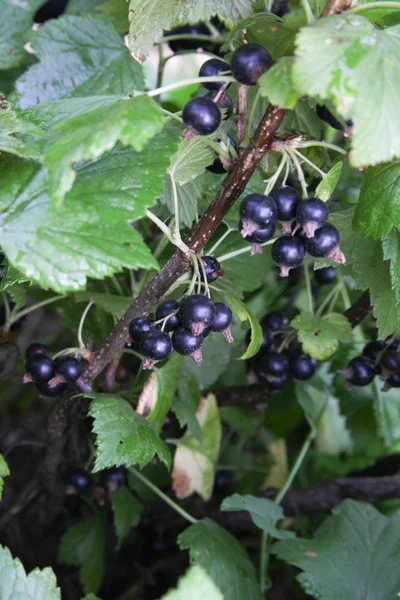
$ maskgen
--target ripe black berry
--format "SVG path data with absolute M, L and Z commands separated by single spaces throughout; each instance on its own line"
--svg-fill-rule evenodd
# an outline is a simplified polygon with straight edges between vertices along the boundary
M 215 101 L 220 111 L 226 110 L 225 114 L 221 112 L 221 116 L 224 121 L 230 118 L 233 112 L 233 108 L 234 108 L 232 99 L 228 95 L 224 93 L 220 95 L 216 101 L 215 100 L 218 93 L 217 91 L 207 93 L 205 97 Z
M 282 330 L 288 325 L 289 321 L 288 317 L 283 313 L 279 311 L 272 311 L 266 314 L 261 320 L 261 325 L 267 327 L 271 331 L 275 332 L 276 331 Z
M 283 376 L 275 377 L 271 380 L 271 379 L 266 381 L 267 387 L 268 392 L 273 392 L 281 390 L 285 385 L 287 383 L 288 377 L 287 375 L 281 375 Z
M 272 222 L 276 222 L 277 208 L 276 203 L 271 197 L 260 194 L 250 194 L 243 199 L 240 205 L 239 213 L 241 220 L 241 233 L 242 237 L 246 238 L 259 229 L 261 229 Z
M 380 361 L 380 365 L 382 369 L 383 376 L 388 376 L 394 373 L 400 373 L 400 353 L 395 351 L 389 350 L 384 353 Z
M 240 83 L 248 86 L 256 84 L 260 76 L 273 65 L 273 59 L 267 50 L 258 44 L 251 43 L 245 44 L 236 49 L 232 56 L 231 62 L 232 76 Z
M 336 270 L 333 266 L 329 266 L 324 268 L 315 270 L 314 273 L 314 277 L 320 285 L 325 285 L 329 284 L 333 282 L 337 279 L 337 275 Z
M 183 121 L 186 127 L 191 129 L 199 135 L 208 135 L 217 130 L 221 122 L 221 113 L 219 108 L 211 99 L 204 97 L 191 99 L 184 107 L 182 115 Z
M 212 77 L 217 76 L 221 74 L 228 75 L 230 74 L 230 66 L 224 61 L 220 59 L 215 58 L 205 61 L 200 69 L 199 73 L 199 77 Z M 213 91 L 213 90 L 218 91 L 226 83 L 222 81 L 216 81 L 214 82 L 206 82 L 202 85 L 207 89 Z
M 280 275 L 284 277 L 288 276 L 290 269 L 297 267 L 303 262 L 305 255 L 305 249 L 303 241 L 295 237 L 289 236 L 281 236 L 272 244 L 271 254 L 275 263 L 280 266 Z
M 276 228 L 275 221 L 272 221 L 268 224 L 264 225 L 260 228 L 256 230 L 251 234 L 246 236 L 245 240 L 252 244 L 251 256 L 262 253 L 262 244 L 270 240 L 273 236 L 275 232 Z M 243 221 L 239 221 L 239 229 L 243 229 Z
M 27 359 L 34 355 L 46 355 L 48 354 L 48 350 L 46 346 L 40 343 L 31 343 L 27 348 L 25 352 L 25 355 L 26 359 Z
M 57 358 L 54 362 L 55 369 L 57 374 L 62 376 L 66 381 L 70 382 L 74 382 L 80 377 L 82 370 L 80 362 L 76 359 L 72 357 L 66 357 L 62 358 Z
M 275 352 L 270 352 L 265 355 L 260 364 L 259 370 L 265 374 L 265 378 L 270 381 L 275 377 L 279 377 L 288 374 L 289 368 L 289 360 L 286 355 Z
M 150 369 L 157 362 L 166 359 L 171 354 L 172 348 L 171 339 L 167 333 L 156 329 L 152 329 L 142 334 L 140 341 L 140 351 L 145 358 L 143 365 L 143 370 Z
M 311 238 L 314 236 L 314 232 L 325 224 L 329 216 L 329 212 L 325 203 L 321 200 L 317 198 L 310 198 L 312 199 L 305 200 L 298 205 L 296 212 L 296 217 L 297 221 L 303 228 L 307 238 Z
M 91 478 L 89 473 L 85 469 L 78 467 L 69 467 L 65 473 L 64 479 L 69 487 L 74 488 L 68 491 L 73 492 L 81 494 L 86 494 L 90 490 L 91 486 Z
M 56 383 L 50 387 L 49 381 L 37 381 L 35 383 L 36 387 L 42 395 L 50 397 L 57 397 L 61 395 L 67 388 L 68 384 L 64 382 L 60 381 Z
M 112 467 L 108 469 L 101 472 L 99 480 L 101 486 L 107 489 L 108 493 L 113 493 L 120 487 L 127 483 L 127 473 L 125 467 Z
M 306 241 L 306 249 L 309 254 L 315 258 L 322 258 L 329 257 L 336 262 L 342 264 L 346 262 L 345 258 L 339 247 L 340 241 L 339 231 L 331 224 L 327 223 L 327 224 L 316 230 L 313 237 Z
M 170 47 L 173 52 L 176 52 L 186 50 L 195 50 L 201 46 L 205 43 L 196 39 L 195 40 L 195 36 L 203 35 L 209 35 L 209 31 L 207 27 L 202 23 L 198 23 L 191 25 L 185 25 L 181 27 L 171 30 L 167 35 L 183 35 L 187 36 L 189 35 L 194 36 L 194 40 L 188 39 L 183 39 L 171 40 L 168 42 Z
M 372 341 L 366 344 L 366 345 L 363 350 L 362 354 L 367 357 L 375 361 L 384 349 L 385 347 L 385 343 L 386 342 L 377 340 L 378 341 Z
M 183 327 L 179 327 L 174 332 L 172 336 L 172 344 L 175 351 L 182 355 L 191 357 L 199 366 L 202 362 L 202 356 L 201 349 L 204 339 L 203 335 L 201 333 L 195 336 L 187 329 Z
M 150 330 L 154 327 L 154 321 L 148 317 L 139 317 L 132 320 L 129 326 L 129 333 L 131 337 L 134 342 L 139 343 L 142 335 Z
M 291 233 L 291 225 L 296 216 L 297 207 L 301 200 L 301 196 L 297 190 L 289 186 L 279 188 L 275 189 L 270 192 L 270 196 L 274 199 L 277 207 L 277 221 L 281 224 L 283 233 Z
M 393 374 L 386 380 L 385 384 L 382 389 L 382 391 L 388 391 L 391 387 L 398 388 L 400 387 L 400 374 Z
M 215 305 L 215 313 L 210 327 L 210 331 L 222 333 L 226 340 L 230 343 L 234 341 L 231 333 L 230 328 L 232 321 L 233 316 L 230 307 L 226 304 L 218 301 Z
M 343 125 L 339 122 L 333 114 L 329 111 L 327 107 L 323 105 L 317 104 L 316 109 L 317 116 L 323 121 L 330 125 L 333 129 L 340 130 L 344 129 Z
M 200 258 L 203 263 L 206 275 L 207 281 L 211 283 L 212 282 L 216 281 L 219 277 L 224 275 L 224 271 L 221 268 L 219 261 L 215 258 L 211 256 L 204 256 Z M 202 280 L 204 279 L 203 272 L 200 267 L 200 276 Z
M 295 380 L 304 381 L 310 379 L 315 373 L 317 365 L 317 361 L 307 354 L 305 353 L 299 352 L 294 354 L 290 357 L 289 364 L 290 369 L 291 373 Z
M 207 166 L 206 169 L 211 172 L 215 174 L 226 174 L 226 170 L 222 161 L 220 157 L 218 156 L 211 165 Z M 237 151 L 237 145 L 234 139 L 229 136 L 227 136 L 229 140 L 231 146 Z M 229 162 L 231 161 L 227 161 L 225 164 L 229 167 Z M 221 142 L 221 139 L 217 141 Z
M 360 386 L 365 386 L 372 382 L 376 374 L 376 369 L 374 363 L 370 358 L 364 356 L 360 356 L 351 360 L 346 370 L 337 372 L 346 378 L 349 385 L 346 387 L 351 387 L 351 385 Z
M 201 334 L 205 329 L 211 325 L 215 312 L 215 306 L 211 299 L 203 295 L 198 294 L 189 296 L 181 303 L 179 314 L 179 317 L 183 326 L 187 329 L 191 330 L 194 336 Z
M 157 321 L 169 317 L 164 323 L 163 330 L 168 333 L 180 326 L 180 322 L 178 314 L 171 315 L 179 309 L 179 302 L 175 300 L 171 299 L 164 302 L 157 307 L 155 315 Z
M 30 375 L 32 380 L 36 382 L 47 382 L 53 377 L 55 372 L 53 360 L 49 357 L 41 354 L 33 355 L 26 361 L 25 368 L 26 372 Z

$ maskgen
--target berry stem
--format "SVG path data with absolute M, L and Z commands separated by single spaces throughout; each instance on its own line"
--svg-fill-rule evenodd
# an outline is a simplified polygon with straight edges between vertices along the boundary
M 230 259 L 234 257 L 251 251 L 253 247 L 249 246 L 248 247 L 242 248 L 223 255 L 222 256 L 217 258 L 217 259 L 220 263 Z M 272 244 L 275 240 L 276 239 L 272 239 L 260 245 L 260 247 L 263 247 Z
M 225 232 L 219 239 L 212 247 L 210 250 L 207 250 L 206 254 L 211 256 L 213 255 L 215 251 L 219 246 L 234 229 L 228 226 L 227 230 Z
M 261 90 L 259 87 L 258 89 L 251 107 L 247 125 L 246 133 L 243 144 L 245 147 L 249 144 L 251 137 L 251 131 L 257 105 L 259 100 L 261 96 Z
M 307 264 L 304 264 L 304 272 L 306 289 L 307 293 L 308 303 L 309 312 L 314 315 L 314 309 L 312 293 L 311 286 L 309 269 Z
M 186 293 L 188 296 L 192 294 L 196 283 L 196 281 L 200 280 L 199 275 L 198 262 L 197 255 L 192 255 L 193 273 L 193 275 Z
M 85 348 L 85 345 L 83 341 L 82 336 L 83 327 L 87 314 L 91 307 L 95 302 L 93 300 L 88 303 L 81 317 L 79 324 L 77 336 L 78 342 L 80 348 Z
M 269 195 L 269 194 L 274 187 L 284 166 L 287 164 L 288 160 L 287 155 L 285 152 L 281 152 L 282 157 L 279 165 L 276 171 L 273 176 L 263 182 L 268 184 L 267 185 L 265 191 L 265 195 Z
M 149 489 L 168 505 L 185 519 L 192 524 L 200 522 L 192 516 L 165 494 L 156 486 L 145 477 L 138 471 L 132 467 L 130 467 L 129 470 L 131 474 Z
M 192 78 L 186 79 L 188 80 L 179 81 L 145 92 L 149 97 L 154 97 L 164 93 L 192 85 L 197 83 L 200 84 L 208 82 L 218 82 L 222 81 L 225 82 L 236 83 L 236 81 L 233 77 L 229 76 L 224 76 L 220 76 L 200 77 Z
M 186 244 L 181 240 L 180 235 L 177 237 L 172 233 L 170 228 L 153 213 L 148 209 L 146 209 L 146 215 L 150 220 L 156 224 L 170 242 L 181 250 L 185 254 L 191 253 Z M 174 181 L 171 176 L 171 182 Z M 174 185 L 172 185 L 172 189 L 174 190 Z M 175 199 L 174 204 L 175 206 Z
M 204 282 L 205 292 L 208 297 L 211 298 L 211 296 L 208 283 L 207 278 L 205 267 L 203 262 L 200 256 L 198 258 L 198 263 L 202 272 Z M 200 287 L 200 292 L 201 290 L 201 285 L 202 281 L 199 277 Z
M 307 198 L 308 197 L 307 188 L 307 183 L 306 183 L 304 175 L 300 162 L 293 149 L 286 147 L 285 150 L 293 162 L 298 174 L 299 181 L 301 185 L 303 194 L 303 198 Z
M 165 109 L 160 107 L 160 109 L 159 110 L 169 118 L 171 118 L 175 120 L 181 124 L 183 123 L 183 119 L 175 113 L 173 113 Z
M 338 281 L 338 282 L 333 288 L 318 308 L 316 312 L 316 316 L 320 317 L 322 314 L 325 308 L 332 299 L 334 296 L 343 285 L 343 281 Z
M 296 156 L 302 161 L 303 161 L 313 168 L 316 171 L 324 178 L 326 177 L 326 173 L 323 171 L 318 167 L 310 160 L 300 153 L 297 149 L 293 148 L 293 151 Z
M 297 143 L 295 147 L 298 149 L 312 147 L 321 147 L 333 150 L 345 155 L 347 154 L 347 151 L 343 149 L 336 145 L 321 141 L 311 140 L 313 141 L 301 141 Z
M 64 294 L 44 300 L 27 308 L 17 312 L 10 315 L 10 320 L 6 325 L 10 326 L 24 316 L 42 307 L 57 301 L 67 298 L 69 294 Z
M 301 0 L 301 2 L 303 9 L 304 10 L 307 22 L 308 25 L 312 24 L 315 20 L 311 7 L 308 1 L 309 0 Z

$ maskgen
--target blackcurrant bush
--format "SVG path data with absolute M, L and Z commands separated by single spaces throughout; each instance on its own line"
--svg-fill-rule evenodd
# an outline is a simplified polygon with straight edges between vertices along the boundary
M 78 493 L 83 495 L 89 492 L 91 485 L 91 477 L 89 472 L 82 468 L 78 467 L 74 467 L 70 466 L 65 472 L 64 479 L 68 486 L 69 486 L 73 489 L 67 490 L 68 491 Z
M 275 223 L 277 214 L 277 207 L 275 202 L 271 197 L 256 193 L 246 196 L 241 202 L 239 211 L 241 222 L 241 233 L 242 237 L 246 238 L 259 229 L 261 229 L 272 222 Z
M 351 387 L 352 385 L 359 386 L 365 386 L 372 382 L 376 374 L 376 369 L 374 363 L 370 358 L 363 356 L 359 356 L 351 360 L 347 368 L 343 371 L 337 371 L 346 378 L 349 385 L 346 387 Z
M 31 343 L 27 348 L 25 352 L 25 356 L 27 359 L 34 355 L 46 355 L 48 354 L 48 350 L 46 346 L 40 343 Z
M 70 357 L 56 358 L 54 362 L 55 369 L 57 374 L 62 376 L 65 380 L 69 382 L 73 382 L 77 380 L 80 376 L 82 372 L 81 364 L 76 358 Z
M 154 327 L 154 321 L 148 317 L 139 317 L 132 320 L 129 325 L 129 332 L 130 336 L 134 342 L 139 343 L 142 335 L 150 330 Z
M 143 365 L 143 370 L 150 369 L 157 362 L 166 359 L 171 354 L 172 348 L 171 339 L 167 333 L 156 329 L 152 329 L 142 334 L 140 341 L 140 351 L 145 358 Z
M 221 116 L 224 121 L 230 118 L 233 112 L 234 105 L 232 99 L 228 95 L 224 93 L 220 95 L 216 101 L 215 100 L 218 94 L 217 90 L 209 93 L 204 97 L 209 98 L 215 102 L 220 110 L 221 111 L 226 110 L 225 114 L 221 112 Z
M 215 174 L 226 174 L 226 170 L 220 157 L 218 156 L 211 165 L 207 166 L 206 169 L 211 172 Z M 227 136 L 229 140 L 231 146 L 237 151 L 237 145 L 235 141 L 229 136 Z M 230 163 L 229 162 L 228 160 L 226 164 Z M 222 140 L 218 140 L 219 142 Z
M 327 206 L 323 201 L 317 198 L 313 198 L 302 201 L 298 206 L 296 212 L 296 218 L 299 225 L 301 225 L 305 232 L 307 238 L 312 238 L 316 230 L 324 225 L 328 219 L 329 213 Z
M 310 379 L 314 375 L 316 370 L 317 364 L 316 360 L 307 354 L 302 352 L 297 352 L 290 357 L 289 364 L 290 371 L 295 380 L 304 381 Z
M 316 109 L 317 116 L 323 121 L 328 124 L 334 129 L 338 130 L 342 130 L 344 129 L 343 125 L 339 122 L 333 114 L 329 111 L 327 107 L 323 105 L 317 104 Z
M 199 73 L 199 77 L 212 77 L 221 75 L 222 73 L 225 75 L 230 75 L 230 66 L 224 61 L 220 59 L 215 58 L 205 61 L 200 69 Z M 218 91 L 226 83 L 222 81 L 216 81 L 214 82 L 206 82 L 202 85 L 207 89 L 213 91 Z
M 274 199 L 277 207 L 277 221 L 281 224 L 283 233 L 291 234 L 291 225 L 296 216 L 297 207 L 301 200 L 301 196 L 297 190 L 289 186 L 279 188 L 275 189 L 270 192 L 270 196 Z
M 68 384 L 65 382 L 60 381 L 51 386 L 50 386 L 48 381 L 37 381 L 35 383 L 36 387 L 42 395 L 50 397 L 57 397 L 61 395 L 67 388 Z
M 215 306 L 211 299 L 201 294 L 198 294 L 189 296 L 182 301 L 179 313 L 179 317 L 183 327 L 190 330 L 194 336 L 201 334 L 204 330 L 211 325 L 215 312 Z
M 307 240 L 306 241 L 306 250 L 313 258 L 324 258 L 329 257 L 337 263 L 344 264 L 346 260 L 339 247 L 340 239 L 339 231 L 331 224 L 327 223 L 327 224 L 316 230 L 313 237 Z
M 271 380 L 275 377 L 279 377 L 288 374 L 289 368 L 289 360 L 287 356 L 283 354 L 275 352 L 268 352 L 263 358 L 259 366 L 259 371 L 264 373 L 265 379 Z
M 250 242 L 252 245 L 251 253 L 250 254 L 251 256 L 262 253 L 262 244 L 270 240 L 273 236 L 276 230 L 276 225 L 274 220 L 268 224 L 264 225 L 260 228 L 256 230 L 251 234 L 246 236 L 246 241 Z M 241 230 L 243 226 L 243 221 L 239 221 L 239 229 Z
M 206 25 L 202 23 L 199 23 L 191 25 L 185 25 L 177 28 L 170 31 L 167 35 L 175 35 L 194 36 L 193 40 L 189 39 L 181 39 L 171 40 L 168 42 L 170 47 L 173 52 L 176 52 L 186 50 L 195 50 L 204 44 L 204 42 L 197 40 L 195 36 L 200 36 L 209 35 L 210 33 Z
M 24 368 L 34 382 L 46 382 L 50 380 L 55 374 L 55 370 L 53 360 L 49 357 L 45 355 L 40 354 L 36 354 L 29 357 Z
M 195 336 L 187 329 L 180 327 L 173 332 L 172 339 L 172 344 L 175 351 L 184 356 L 190 356 L 199 366 L 202 362 L 202 356 L 201 349 L 204 339 L 203 335 L 201 334 Z
M 261 320 L 261 325 L 266 327 L 273 332 L 277 331 L 282 330 L 288 325 L 289 321 L 288 317 L 283 313 L 279 311 L 272 311 L 263 316 Z
M 275 240 L 272 246 L 271 254 L 274 261 L 280 268 L 280 275 L 283 277 L 288 276 L 290 269 L 297 267 L 303 262 L 305 255 L 305 247 L 303 241 L 295 237 L 289 236 L 282 236 Z
M 175 300 L 171 299 L 172 300 L 167 300 L 162 303 L 157 307 L 155 315 L 157 321 L 169 317 L 164 323 L 163 331 L 170 332 L 180 326 L 180 322 L 178 314 L 172 314 L 179 310 L 179 302 Z
M 321 269 L 314 270 L 314 277 L 317 282 L 321 285 L 325 285 L 329 284 L 333 282 L 337 279 L 337 275 L 336 270 L 333 266 L 329 266 Z
M 273 65 L 273 60 L 270 54 L 264 47 L 254 43 L 247 44 L 244 44 L 235 50 L 232 56 L 231 62 L 232 76 L 240 83 L 248 86 L 256 84 L 260 76 Z
M 182 115 L 183 121 L 186 127 L 189 128 L 199 135 L 208 135 L 217 130 L 221 122 L 221 113 L 219 107 L 209 98 L 201 97 L 190 100 L 184 107 Z
M 108 469 L 101 472 L 99 480 L 101 486 L 107 489 L 108 493 L 113 493 L 119 488 L 127 483 L 127 473 L 125 467 L 112 467 Z
M 222 333 L 226 340 L 230 343 L 234 341 L 231 333 L 230 328 L 232 321 L 233 316 L 230 307 L 226 304 L 218 301 L 215 305 L 215 313 L 210 327 L 210 331 Z
M 372 341 L 367 343 L 363 350 L 362 354 L 367 357 L 375 361 L 385 348 L 385 343 L 384 341 L 376 340 L 377 341 Z
M 210 283 L 216 281 L 219 277 L 224 275 L 224 271 L 221 268 L 219 261 L 215 258 L 211 256 L 204 256 L 200 258 L 203 263 L 206 276 L 208 282 Z M 203 281 L 204 279 L 203 270 L 200 267 L 200 276 Z

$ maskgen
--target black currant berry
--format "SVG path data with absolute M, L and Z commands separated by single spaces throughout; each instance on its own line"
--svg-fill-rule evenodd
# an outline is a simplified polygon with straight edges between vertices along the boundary
M 233 112 L 234 105 L 232 99 L 228 95 L 224 93 L 220 95 L 216 101 L 215 100 L 218 94 L 217 90 L 206 94 L 205 98 L 209 98 L 215 102 L 220 110 L 221 111 L 226 110 L 225 114 L 221 112 L 221 116 L 224 121 L 230 118 Z
M 385 343 L 384 341 L 376 340 L 377 341 L 372 341 L 366 344 L 366 345 L 363 350 L 362 354 L 367 357 L 375 361 L 385 348 Z
M 263 358 L 260 364 L 260 371 L 264 372 L 266 380 L 271 380 L 275 377 L 279 377 L 288 374 L 289 368 L 289 360 L 286 355 L 275 352 L 268 352 Z
M 176 329 L 180 325 L 180 321 L 178 315 L 173 313 L 179 310 L 179 302 L 175 300 L 171 299 L 172 300 L 167 300 L 158 306 L 155 313 L 156 321 L 169 317 L 164 323 L 163 330 L 168 333 Z M 160 326 L 162 325 L 160 322 Z
M 233 316 L 232 311 L 228 305 L 218 301 L 215 305 L 215 313 L 211 324 L 209 328 L 211 331 L 221 333 L 229 343 L 232 343 L 234 340 L 231 333 L 230 328 L 232 321 Z
M 173 52 L 176 52 L 186 50 L 195 50 L 200 47 L 205 43 L 205 42 L 197 40 L 195 36 L 208 36 L 210 33 L 206 25 L 202 23 L 199 23 L 191 25 L 185 25 L 181 27 L 171 30 L 167 35 L 175 35 L 194 36 L 193 40 L 189 39 L 183 39 L 171 40 L 168 42 L 170 47 Z
M 227 161 L 218 156 L 211 165 L 207 166 L 206 169 L 211 172 L 215 174 L 225 174 L 229 168 L 231 161 Z M 235 141 L 229 136 L 227 136 L 229 140 L 231 146 L 237 151 L 237 145 Z M 223 162 L 225 162 L 227 169 L 225 169 Z M 218 142 L 222 142 L 219 139 Z
M 281 236 L 272 244 L 271 254 L 274 261 L 280 268 L 280 274 L 282 278 L 288 276 L 290 269 L 297 267 L 303 262 L 305 255 L 305 247 L 303 241 L 293 236 Z
M 400 374 L 393 374 L 385 381 L 385 385 L 383 386 L 382 391 L 388 391 L 391 387 L 398 388 L 400 387 Z
M 57 358 L 54 362 L 55 369 L 57 374 L 63 377 L 65 381 L 72 382 L 76 381 L 80 376 L 82 372 L 81 364 L 76 358 L 70 357 L 66 357 L 62 358 Z
M 258 44 L 251 43 L 247 44 L 244 44 L 235 50 L 232 56 L 231 62 L 232 76 L 240 83 L 248 86 L 256 84 L 260 76 L 273 65 L 273 59 L 267 50 Z
M 246 238 L 259 229 L 261 229 L 272 222 L 275 223 L 277 214 L 277 207 L 275 202 L 271 197 L 260 194 L 250 194 L 242 200 L 239 211 L 241 222 L 241 233 L 242 237 Z
M 387 350 L 389 351 L 385 352 L 380 360 L 380 366 L 382 370 L 382 376 L 386 378 L 395 373 L 400 373 L 400 353 L 392 350 Z
M 203 295 L 197 294 L 195 295 L 191 295 L 184 299 L 180 306 L 179 317 L 183 327 L 190 330 L 194 336 L 201 334 L 204 330 L 211 325 L 215 312 L 215 306 L 211 299 Z
M 109 469 L 105 470 L 100 473 L 100 479 L 99 477 L 100 485 L 103 487 L 111 494 L 121 487 L 127 483 L 127 473 L 125 467 L 112 467 Z
M 215 258 L 211 256 L 204 256 L 200 258 L 203 263 L 206 276 L 208 282 L 212 282 L 216 281 L 219 277 L 224 275 L 224 271 L 221 268 L 219 261 Z M 201 280 L 204 280 L 203 270 L 199 267 Z
M 68 384 L 61 381 L 57 382 L 51 386 L 49 385 L 49 381 L 37 381 L 35 383 L 36 387 L 42 395 L 50 397 L 57 397 L 61 395 L 67 388 Z
M 150 369 L 157 362 L 166 359 L 171 354 L 172 348 L 171 339 L 167 333 L 156 329 L 152 329 L 142 334 L 140 341 L 140 351 L 145 358 L 143 365 L 143 370 Z
M 66 491 L 69 493 L 76 493 L 84 495 L 84 494 L 88 493 L 91 487 L 91 477 L 89 473 L 84 469 L 79 467 L 69 467 L 66 471 L 64 477 L 66 483 L 71 489 Z
M 219 108 L 211 99 L 204 97 L 191 99 L 185 106 L 183 110 L 182 116 L 185 126 L 200 135 L 208 135 L 217 130 L 221 122 L 221 113 Z
M 283 389 L 286 384 L 288 380 L 288 376 L 286 375 L 281 375 L 283 376 L 275 377 L 271 380 L 271 379 L 266 381 L 267 386 L 267 390 L 272 393 L 280 390 Z
M 290 371 L 295 380 L 304 381 L 310 379 L 315 373 L 317 365 L 317 361 L 307 354 L 302 352 L 297 352 L 290 357 L 289 364 Z
M 205 338 L 201 333 L 195 336 L 187 329 L 183 327 L 178 327 L 174 332 L 172 336 L 172 344 L 175 351 L 184 356 L 190 356 L 199 366 L 202 362 L 202 358 L 201 347 Z
M 277 331 L 282 330 L 288 325 L 289 321 L 288 317 L 283 313 L 279 311 L 271 311 L 265 315 L 261 320 L 261 325 L 266 327 L 273 332 Z
M 297 190 L 289 186 L 279 188 L 275 189 L 270 192 L 270 196 L 274 199 L 277 207 L 277 221 L 281 224 L 283 233 L 291 234 L 291 225 L 296 216 L 297 207 L 301 201 L 301 196 Z
M 374 363 L 370 358 L 364 356 L 360 356 L 351 360 L 347 368 L 342 371 L 337 372 L 346 378 L 348 383 L 347 387 L 351 388 L 352 385 L 359 386 L 365 386 L 372 382 L 376 374 L 376 369 Z
M 130 336 L 134 342 L 139 343 L 142 335 L 150 330 L 154 327 L 154 321 L 148 317 L 139 317 L 132 320 L 129 326 L 129 332 Z
M 262 244 L 270 240 L 273 236 L 276 230 L 276 225 L 274 220 L 268 224 L 264 225 L 260 228 L 255 231 L 251 234 L 246 236 L 246 241 L 251 243 L 252 245 L 251 253 L 250 254 L 251 256 L 262 253 Z M 239 221 L 239 229 L 241 230 L 243 226 L 243 221 Z
M 327 223 L 327 224 L 316 230 L 313 237 L 306 241 L 306 250 L 313 258 L 324 258 L 329 257 L 337 263 L 344 264 L 346 260 L 339 247 L 340 239 L 339 231 L 331 224 Z
M 222 73 L 225 75 L 230 75 L 230 66 L 224 61 L 220 59 L 215 58 L 205 61 L 200 69 L 199 73 L 199 77 L 212 77 L 221 75 Z M 218 91 L 226 83 L 222 81 L 216 81 L 214 82 L 206 82 L 202 85 L 207 89 L 213 91 Z
M 317 116 L 323 121 L 328 124 L 334 129 L 338 130 L 342 130 L 344 129 L 343 125 L 339 122 L 333 114 L 329 111 L 327 107 L 323 105 L 317 104 L 316 109 Z
M 298 206 L 296 212 L 296 218 L 299 225 L 301 225 L 305 232 L 307 238 L 312 238 L 316 230 L 324 225 L 328 219 L 329 213 L 327 206 L 323 201 L 317 198 L 313 198 L 302 201 Z
M 332 265 L 321 269 L 314 270 L 314 277 L 317 282 L 321 285 L 326 285 L 336 281 L 337 277 L 336 269 Z
M 27 373 L 34 382 L 46 382 L 50 380 L 55 374 L 55 370 L 53 360 L 49 357 L 41 354 L 31 355 L 26 362 L 25 369 Z M 28 377 L 25 379 L 29 381 Z
M 48 354 L 48 350 L 46 346 L 40 343 L 31 343 L 27 348 L 25 352 L 25 355 L 26 359 L 27 359 L 34 355 L 46 355 Z

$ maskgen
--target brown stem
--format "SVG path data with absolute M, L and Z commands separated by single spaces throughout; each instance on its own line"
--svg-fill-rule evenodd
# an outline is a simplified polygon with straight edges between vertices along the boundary
M 238 84 L 237 89 L 237 118 L 236 122 L 237 134 L 237 140 L 238 146 L 239 148 L 242 144 L 246 134 L 247 122 L 247 103 L 248 87 L 242 84 Z
M 108 366 L 106 373 L 105 380 L 105 390 L 110 393 L 114 392 L 116 374 L 120 363 L 120 357 L 114 357 Z
M 342 12 L 350 8 L 351 4 L 351 0 L 328 0 L 324 10 L 321 16 L 325 17 L 337 14 Z

